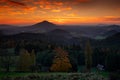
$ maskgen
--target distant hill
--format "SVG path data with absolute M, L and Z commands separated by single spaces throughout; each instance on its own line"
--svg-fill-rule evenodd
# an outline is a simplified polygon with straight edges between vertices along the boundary
M 6 40 L 12 39 L 16 41 L 26 40 L 30 41 L 34 41 L 38 40 L 48 42 L 52 44 L 65 45 L 73 45 L 74 44 L 79 45 L 85 43 L 85 41 L 89 38 L 83 37 L 79 37 L 81 38 L 74 37 L 68 32 L 64 30 L 58 29 L 56 29 L 49 32 L 45 33 L 21 33 L 13 35 L 3 35 L 2 34 L 1 39 Z
M 15 26 L 17 27 L 13 26 L 7 25 L 0 25 L 0 30 L 2 30 L 4 34 L 8 35 L 12 35 L 22 33 L 43 33 L 48 32 L 57 28 L 57 27 L 59 27 L 54 24 L 50 22 L 46 21 L 41 21 L 43 22 L 40 22 L 36 24 L 29 26 L 24 26 L 26 27 L 22 26 L 24 27 L 20 26 L 22 27 Z
M 120 25 L 110 25 L 107 27 L 112 28 L 120 28 Z
M 102 35 L 106 37 L 111 36 L 119 32 L 115 30 L 111 30 L 109 31 L 108 31 L 102 34 Z
M 0 39 L 3 35 L 3 33 L 0 29 Z
M 102 44 L 105 46 L 106 45 L 110 46 L 110 45 L 114 46 L 112 45 L 116 46 L 120 46 L 120 32 L 119 32 L 115 34 L 106 38 L 107 39 L 102 40 Z
M 107 28 L 108 32 L 110 30 L 115 30 L 119 32 L 120 32 L 120 25 L 111 25 L 107 26 Z
M 72 35 L 68 32 L 64 30 L 60 29 L 56 29 L 51 31 L 47 33 L 46 32 L 47 39 L 48 37 L 49 42 L 56 43 L 60 44 L 58 43 L 62 44 L 60 43 L 65 44 L 70 44 L 70 39 L 72 39 Z
M 8 25 L 4 24 L 0 24 L 0 29 L 6 29 L 10 28 L 8 29 L 13 28 L 18 26 Z
M 115 40 L 120 42 L 120 32 L 119 32 L 115 34 L 106 38 L 106 40 L 112 41 Z
M 36 24 L 35 24 L 31 26 L 35 26 L 36 28 L 36 26 L 41 27 L 52 27 L 56 26 L 56 25 L 50 22 L 46 21 L 41 21 L 43 22 L 40 22 Z
M 41 33 L 48 32 L 57 28 L 58 26 L 50 22 L 46 21 L 42 21 L 42 22 L 35 24 L 31 26 L 29 26 L 27 27 L 29 32 Z
M 59 29 L 69 32 L 69 34 L 73 36 L 74 37 L 78 37 L 76 38 L 83 37 L 87 37 L 95 39 L 103 39 L 107 37 L 117 33 L 118 32 L 120 32 L 120 26 L 118 25 L 106 25 L 98 26 L 100 25 L 95 26 L 94 24 L 94 26 L 90 25 L 84 26 L 85 25 L 78 26 L 80 25 L 76 26 L 72 25 L 73 26 L 67 25 L 68 26 L 62 25 L 57 25 L 48 21 L 43 21 L 41 22 L 40 22 L 30 26 L 18 27 L 19 26 L 14 27 L 16 26 L 4 25 L 0 25 L 1 29 L 0 27 L 0 30 L 2 30 L 4 34 L 9 35 L 13 35 L 23 33 L 39 33 L 37 34 L 42 33 L 46 34 L 50 32 L 51 32 L 52 35 L 54 35 L 54 33 L 56 34 L 60 34 L 59 33 Z M 53 34 L 54 29 L 57 32 L 54 32 Z M 61 31 L 60 31 L 61 33 L 63 32 Z M 58 30 L 56 30 L 57 28 Z
M 45 34 L 48 36 L 49 36 L 58 37 L 56 36 L 60 37 L 65 38 L 63 37 L 68 38 L 72 38 L 72 35 L 67 31 L 60 29 L 56 29 L 51 31 Z
M 16 41 L 25 40 L 30 40 L 28 41 L 35 40 L 43 40 L 45 36 L 44 34 L 40 34 L 32 33 L 19 33 L 21 34 L 9 35 L 4 35 L 0 38 L 2 39 L 6 39 L 7 40 L 12 39 Z

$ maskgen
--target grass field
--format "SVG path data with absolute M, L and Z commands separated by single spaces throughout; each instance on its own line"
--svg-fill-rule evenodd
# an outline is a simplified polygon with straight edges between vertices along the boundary
M 10 80 L 12 79 L 6 79 L 7 76 L 8 77 L 13 79 L 11 80 L 17 80 L 15 78 L 25 78 L 22 80 L 29 80 L 28 78 L 34 77 L 35 79 L 29 79 L 31 80 L 102 80 L 100 79 L 104 80 L 108 80 L 108 73 L 107 72 L 93 73 L 65 73 L 61 72 L 63 73 L 57 72 L 50 72 L 36 73 L 25 73 L 11 72 L 7 73 L 1 72 L 0 75 L 0 80 Z M 36 79 L 37 77 L 39 79 Z M 4 77 L 5 79 L 3 79 Z M 21 80 L 23 79 L 19 79 Z
M 68 77 L 66 78 L 70 77 L 73 78 L 71 76 L 75 77 L 76 76 L 80 78 L 79 80 L 86 80 L 88 76 L 88 78 L 94 78 L 94 80 L 101 80 L 97 77 L 104 78 L 106 78 L 103 80 L 107 80 L 107 79 L 109 76 L 109 72 L 103 71 L 99 71 L 95 68 L 92 68 L 92 73 L 81 73 L 81 70 L 83 70 L 84 66 L 83 66 L 79 67 L 79 68 L 78 72 L 74 73 L 70 73 L 60 72 L 41 72 L 37 73 L 23 72 L 6 72 L 8 73 L 4 72 L 0 72 L 0 80 L 4 80 L 1 78 L 8 77 L 14 78 L 19 77 L 25 77 L 33 75 L 36 76 L 40 76 L 41 78 L 41 76 L 45 78 L 49 77 L 47 76 L 52 76 L 53 77 L 52 80 L 53 80 L 57 77 L 54 76 L 60 76 L 64 78 Z M 42 80 L 44 80 L 43 78 Z M 49 80 L 48 78 L 47 80 Z
M 69 73 L 65 73 L 53 72 L 45 72 L 41 73 L 43 72 L 37 73 L 33 73 L 23 72 L 19 73 L 21 72 L 10 72 L 6 73 L 4 72 L 0 72 L 0 78 L 5 76 L 16 77 L 21 77 L 30 75 L 34 74 L 32 75 L 42 75 L 40 76 L 48 75 L 65 75 Z
M 99 71 L 95 68 L 92 68 L 92 72 L 97 73 L 105 77 L 108 77 L 109 76 L 109 72 L 105 71 Z M 81 72 L 84 68 L 86 66 L 79 66 L 78 70 L 79 68 L 78 72 Z
M 26 79 L 18 79 L 21 80 L 30 80 L 25 78 L 27 78 L 31 77 L 31 76 L 35 78 L 39 77 L 39 79 L 34 79 L 35 80 L 108 80 L 109 74 L 109 72 L 103 71 L 99 71 L 95 68 L 92 68 L 91 73 L 80 73 L 84 70 L 85 66 L 79 66 L 78 71 L 79 72 L 74 73 L 60 72 L 37 72 L 39 73 L 35 72 L 37 73 L 25 72 L 11 72 L 13 71 L 9 72 L 0 72 L 0 80 L 10 80 L 8 79 L 3 79 L 9 77 L 13 79 L 11 80 L 17 80 L 14 78 L 23 78 L 23 77 Z M 29 79 L 32 80 L 33 80 L 33 79 Z

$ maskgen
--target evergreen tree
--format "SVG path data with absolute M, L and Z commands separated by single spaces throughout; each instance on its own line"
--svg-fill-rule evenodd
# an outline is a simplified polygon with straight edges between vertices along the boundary
M 31 70 L 34 71 L 35 71 L 36 59 L 35 51 L 33 49 L 30 56 L 31 60 L 30 58 L 31 62 L 30 61 L 31 64 Z
M 92 49 L 89 41 L 87 41 L 85 49 L 85 61 L 86 71 L 90 72 L 91 71 L 92 63 Z
M 10 67 L 14 64 L 14 57 L 11 57 L 15 55 L 13 55 L 6 49 L 0 49 L 0 66 L 1 70 L 3 67 L 7 73 L 8 72 L 10 71 Z
M 36 63 L 36 57 L 35 52 L 36 51 L 32 50 L 31 55 L 31 65 L 35 65 Z
M 107 54 L 105 62 L 105 67 L 107 71 L 119 71 L 120 69 L 120 56 L 119 52 L 116 53 L 111 50 L 109 50 L 109 52 Z

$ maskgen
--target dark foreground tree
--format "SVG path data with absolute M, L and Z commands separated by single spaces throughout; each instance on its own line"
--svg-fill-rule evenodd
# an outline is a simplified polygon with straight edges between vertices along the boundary
M 109 53 L 107 53 L 105 64 L 106 70 L 109 71 L 120 71 L 120 53 L 118 52 L 116 52 L 116 53 L 110 50 Z
M 30 71 L 31 61 L 30 55 L 27 50 L 23 49 L 20 51 L 19 62 L 18 63 L 19 67 L 18 65 L 18 71 Z
M 31 65 L 30 68 L 33 73 L 36 69 L 36 58 L 35 51 L 33 49 L 30 55 L 30 61 L 31 59 L 30 64 Z
M 6 49 L 0 49 L 0 65 L 3 70 L 4 68 L 6 72 L 9 72 L 10 71 L 10 67 L 14 64 L 14 58 L 15 56 Z
M 85 61 L 86 71 L 89 72 L 91 71 L 92 63 L 92 49 L 89 41 L 87 41 L 85 48 Z

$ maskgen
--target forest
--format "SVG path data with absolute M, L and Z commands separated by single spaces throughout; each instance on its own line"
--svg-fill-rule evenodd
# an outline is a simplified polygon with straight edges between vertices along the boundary
M 114 48 L 108 47 L 95 47 L 95 44 L 93 47 L 90 40 L 87 40 L 85 44 L 84 43 L 84 47 L 80 45 L 74 45 L 76 44 L 70 45 L 65 45 L 51 44 L 47 42 L 38 40 L 18 40 L 18 41 L 11 39 L 1 40 L 0 43 L 0 72 L 4 72 L 6 73 L 13 72 L 22 73 L 26 72 L 31 73 L 55 72 L 69 73 L 92 73 L 94 68 L 95 74 L 101 72 L 108 72 L 108 75 L 116 78 L 118 78 L 114 80 L 118 80 L 120 77 L 119 75 L 120 71 L 120 49 L 117 47 L 112 47 Z M 113 73 L 115 74 L 112 74 Z

